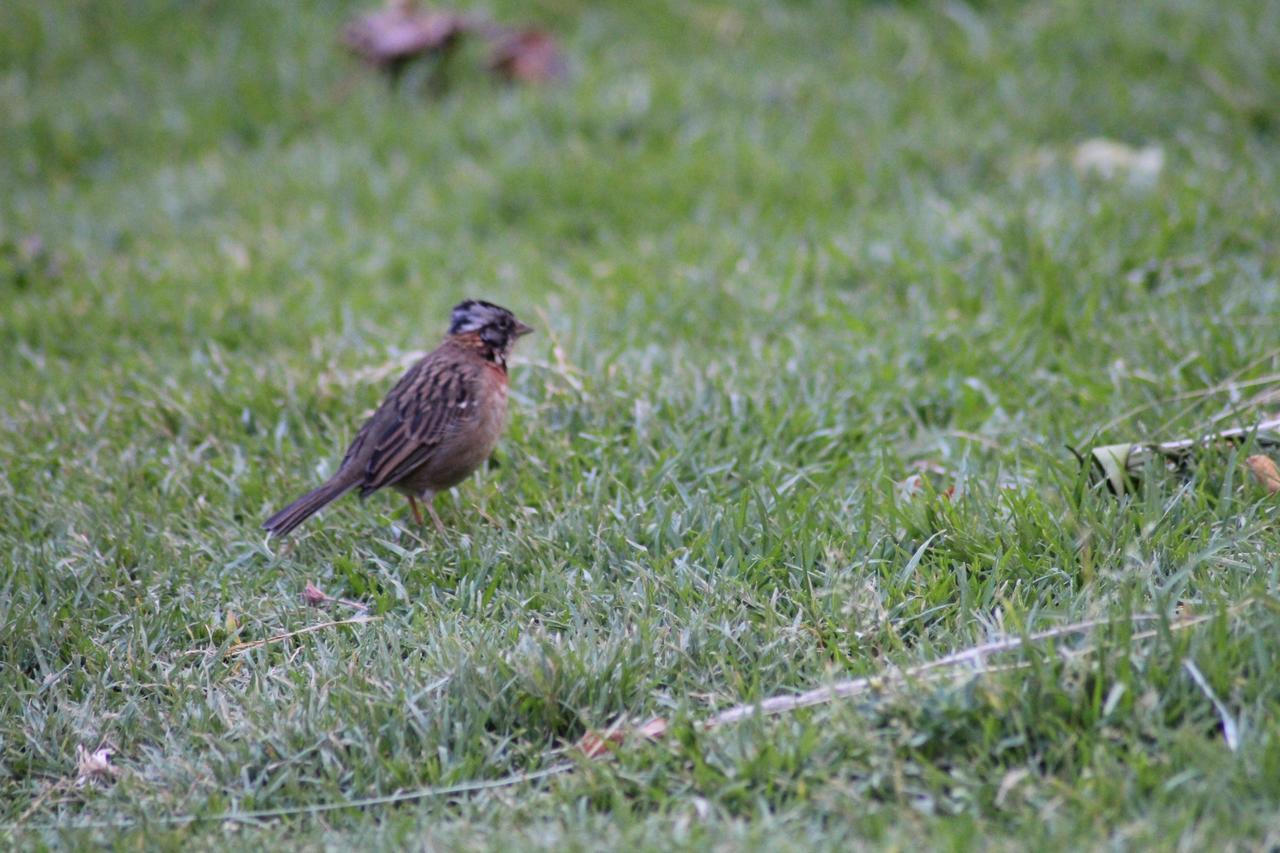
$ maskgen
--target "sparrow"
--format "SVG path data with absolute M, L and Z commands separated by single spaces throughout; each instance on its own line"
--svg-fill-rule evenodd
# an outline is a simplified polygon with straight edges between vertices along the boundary
M 500 436 L 507 417 L 508 359 L 516 340 L 534 330 L 504 308 L 486 301 L 467 299 L 452 309 L 450 326 L 443 343 L 408 369 L 356 435 L 335 474 L 324 484 L 281 509 L 265 521 L 262 527 L 274 536 L 284 536 L 316 512 L 354 489 L 363 498 L 388 485 L 406 496 L 418 525 L 424 523 L 416 501 L 423 500 L 439 533 L 446 531 L 432 503 L 436 494 L 461 482 L 488 459 Z

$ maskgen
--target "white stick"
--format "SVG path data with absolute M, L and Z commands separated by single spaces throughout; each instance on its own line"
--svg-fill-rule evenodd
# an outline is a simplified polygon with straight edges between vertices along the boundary
M 844 681 L 796 694 L 772 697 L 758 702 L 735 706 L 718 713 L 700 724 L 707 729 L 736 722 L 754 715 L 774 715 L 855 696 L 875 687 L 901 681 L 940 669 L 952 669 L 961 664 L 972 664 L 977 670 L 986 670 L 986 656 L 1019 649 L 1028 643 L 1075 634 L 1103 625 L 1114 624 L 1112 619 L 1091 619 L 1036 633 L 1025 638 L 1013 638 L 991 642 L 968 648 L 936 660 L 903 670 L 892 669 L 880 674 Z M 1184 628 L 1207 621 L 1212 617 L 1205 615 L 1176 622 L 1176 628 Z M 1155 614 L 1136 614 L 1130 618 L 1134 621 L 1155 621 L 1161 618 Z M 1146 637 L 1155 632 L 1145 632 Z

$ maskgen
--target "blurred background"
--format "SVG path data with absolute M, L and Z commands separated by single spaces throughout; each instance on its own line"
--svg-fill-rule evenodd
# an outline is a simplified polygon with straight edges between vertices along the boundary
M 1052 220 L 1048 276 L 1079 268 L 1055 243 L 1069 243 L 1083 210 L 1116 239 L 1086 252 L 1110 254 L 1100 275 L 1122 275 L 1156 257 L 1184 253 L 1185 237 L 1224 215 L 1229 194 L 1250 194 L 1267 204 L 1277 104 L 1276 8 L 1270 3 L 1210 4 L 817 2 L 675 3 L 495 3 L 464 9 L 500 22 L 541 26 L 560 40 L 568 73 L 548 86 L 501 86 L 476 62 L 457 61 L 447 93 L 431 95 L 419 78 L 395 88 L 354 60 L 339 39 L 344 24 L 371 7 L 353 3 L 129 2 L 6 3 L 0 32 L 3 235 L 10 266 L 25 264 L 33 235 L 61 262 L 63 282 L 21 297 L 5 287 L 6 337 L 53 354 L 127 347 L 140 332 L 166 334 L 160 349 L 186 344 L 190 334 L 284 358 L 322 335 L 339 349 L 373 328 L 401 343 L 435 337 L 443 310 L 464 293 L 481 292 L 526 308 L 588 321 L 600 341 L 729 337 L 735 329 L 786 326 L 827 311 L 869 314 L 854 292 L 867 285 L 912 305 L 911 287 L 942 288 L 992 259 L 983 244 Z M 1163 149 L 1170 178 L 1155 199 L 1095 198 L 1087 211 L 1067 165 L 1073 148 L 1094 136 Z M 1263 228 L 1241 222 L 1233 241 L 1264 240 Z M 1157 229 L 1143 223 L 1172 206 L 1177 212 Z M 93 306 L 81 316 L 60 302 L 78 299 Z M 816 277 L 826 298 L 803 289 Z

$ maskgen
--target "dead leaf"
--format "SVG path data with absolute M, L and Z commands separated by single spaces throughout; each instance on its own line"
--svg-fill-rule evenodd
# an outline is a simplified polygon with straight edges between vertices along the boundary
M 422 11 L 414 0 L 391 0 L 383 8 L 355 18 L 344 27 L 342 37 L 344 44 L 367 63 L 396 77 L 416 58 L 449 53 L 464 35 L 481 37 L 490 44 L 489 70 L 511 83 L 544 83 L 564 76 L 566 66 L 556 41 L 549 33 L 534 27 L 510 28 L 477 16 L 469 16 L 446 10 Z
M 913 474 L 895 484 L 895 490 L 899 499 L 908 499 L 913 497 L 922 491 L 924 487 L 924 477 L 919 474 Z
M 637 728 L 631 729 L 621 726 L 615 726 L 603 732 L 588 731 L 576 745 L 589 758 L 598 758 L 609 750 L 608 744 L 620 744 L 630 735 L 637 735 L 650 740 L 655 740 L 663 736 L 667 729 L 667 721 L 661 717 L 655 717 Z
M 651 740 L 659 738 L 666 734 L 668 724 L 664 717 L 655 717 L 644 724 L 637 729 L 638 734 Z
M 355 18 L 344 27 L 342 38 L 345 45 L 370 65 L 397 74 L 407 62 L 417 57 L 446 50 L 454 45 L 459 37 L 467 28 L 467 21 L 463 16 L 449 12 L 422 12 L 413 0 L 392 0 L 383 9 Z
M 301 596 L 305 604 L 316 607 L 329 603 L 336 603 L 350 607 L 362 613 L 368 610 L 369 605 L 365 603 L 329 595 L 312 583 L 308 582 Z
M 1089 454 L 1095 478 L 1107 483 L 1114 494 L 1121 495 L 1131 491 L 1139 476 L 1153 459 L 1161 461 L 1168 470 L 1184 470 L 1198 450 L 1216 445 L 1238 444 L 1251 436 L 1260 447 L 1280 447 L 1280 418 L 1272 418 L 1250 426 L 1222 430 L 1195 438 L 1159 443 L 1128 443 L 1094 447 Z
M 619 731 L 611 731 L 600 733 L 589 731 L 580 739 L 577 746 L 587 758 L 596 758 L 604 754 L 607 750 L 607 743 L 620 743 L 623 737 L 623 733 Z
M 1276 462 L 1266 455 L 1256 454 L 1248 457 L 1245 461 L 1246 466 L 1261 485 L 1267 490 L 1268 494 L 1274 495 L 1280 492 L 1280 471 L 1277 467 Z
M 76 744 L 76 756 L 77 766 L 75 786 L 82 787 L 87 784 L 99 782 L 113 781 L 119 774 L 120 770 L 110 764 L 111 759 L 115 753 L 115 749 L 105 746 L 91 752 L 82 745 Z
M 315 607 L 321 606 L 329 600 L 329 596 L 313 584 L 307 583 L 302 594 L 302 599 L 307 605 Z
M 908 467 L 919 473 L 912 474 L 895 484 L 895 492 L 900 500 L 911 499 L 925 491 L 926 484 L 932 485 L 934 492 L 944 499 L 951 500 L 961 493 L 960 484 L 954 480 L 951 484 L 944 486 L 945 479 L 950 475 L 949 469 L 937 462 L 930 460 L 917 460 L 910 463 Z
M 489 62 L 490 70 L 507 81 L 521 83 L 547 83 L 563 77 L 566 71 L 566 65 L 554 38 L 545 31 L 535 28 L 528 28 L 501 36 L 493 44 Z
M 1164 164 L 1164 151 L 1158 146 L 1135 148 L 1126 144 L 1105 138 L 1095 138 L 1081 144 L 1073 151 L 1071 162 L 1075 170 L 1082 175 L 1096 175 L 1104 179 L 1124 177 L 1135 183 L 1151 183 L 1160 175 Z

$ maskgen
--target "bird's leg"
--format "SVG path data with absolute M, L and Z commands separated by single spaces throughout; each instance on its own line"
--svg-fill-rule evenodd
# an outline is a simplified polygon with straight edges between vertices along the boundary
M 416 500 L 412 495 L 408 495 L 407 498 L 413 514 L 419 527 L 423 526 L 424 522 L 423 518 L 417 504 Z
M 433 500 L 427 500 L 425 503 L 435 525 L 437 532 L 443 537 L 446 533 L 446 529 L 443 523 L 435 509 Z

